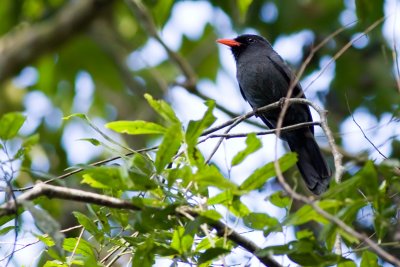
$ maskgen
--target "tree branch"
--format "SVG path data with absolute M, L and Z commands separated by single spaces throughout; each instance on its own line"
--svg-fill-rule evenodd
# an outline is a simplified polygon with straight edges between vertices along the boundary
M 114 208 L 138 211 L 142 208 L 134 204 L 129 201 L 103 195 L 82 190 L 75 189 L 58 186 L 50 185 L 43 183 L 38 183 L 30 190 L 20 195 L 16 200 L 10 200 L 0 206 L 0 217 L 7 215 L 14 214 L 18 203 L 25 201 L 30 201 L 42 196 L 46 196 L 50 198 L 55 198 L 59 199 L 70 200 Z M 260 249 L 255 243 L 247 239 L 222 222 L 220 221 L 215 221 L 210 224 L 217 232 L 219 236 L 226 237 L 256 256 L 259 260 L 267 266 L 274 267 L 283 267 L 273 259 L 269 257 L 259 257 L 254 253 Z M 185 211 L 189 210 L 187 207 L 183 206 L 176 208 L 176 216 L 185 217 Z M 199 214 L 190 209 L 190 214 L 196 217 L 200 216 Z
M 82 31 L 94 18 L 112 4 L 113 0 L 86 0 L 84 1 L 69 1 L 67 5 L 54 17 L 46 21 L 35 24 L 32 26 L 24 28 L 19 31 L 12 32 L 0 39 L 0 83 L 16 73 L 23 67 L 30 63 L 46 52 L 50 51 L 63 44 L 70 38 L 78 32 Z

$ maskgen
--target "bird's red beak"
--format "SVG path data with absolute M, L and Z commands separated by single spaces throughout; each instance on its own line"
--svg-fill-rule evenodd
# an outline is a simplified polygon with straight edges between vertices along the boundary
M 236 41 L 232 39 L 220 39 L 216 40 L 216 42 L 226 45 L 230 47 L 239 46 L 241 45 L 241 43 Z

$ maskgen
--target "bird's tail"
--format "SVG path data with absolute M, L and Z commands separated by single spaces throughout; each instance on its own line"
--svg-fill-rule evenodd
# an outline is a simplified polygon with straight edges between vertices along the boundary
M 329 185 L 330 178 L 331 176 L 331 172 L 321 152 L 319 147 L 314 138 L 313 134 L 309 131 L 304 131 L 304 132 L 296 134 L 287 139 L 291 151 L 296 152 L 298 156 L 297 166 L 307 186 L 314 194 L 318 195 L 326 191 Z

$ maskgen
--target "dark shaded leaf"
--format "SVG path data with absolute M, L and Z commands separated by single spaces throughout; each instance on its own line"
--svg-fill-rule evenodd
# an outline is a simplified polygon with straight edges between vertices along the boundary
M 132 261 L 132 266 L 151 267 L 152 267 L 155 261 L 155 256 L 153 252 L 152 254 L 152 249 L 154 248 L 154 244 L 150 242 L 146 242 L 137 247 L 134 253 Z
M 264 213 L 251 213 L 246 216 L 243 219 L 244 224 L 248 227 L 253 229 L 260 230 L 265 230 L 269 228 L 278 226 L 279 225 L 279 221 L 275 218 L 268 215 Z
M 35 225 L 44 233 L 48 234 L 53 240 L 58 253 L 63 256 L 62 244 L 64 239 L 64 234 L 60 232 L 61 228 L 59 223 L 53 218 L 48 214 L 46 210 L 36 208 L 31 202 L 22 202 L 25 209 L 29 211 L 34 219 Z
M 373 23 L 384 16 L 383 8 L 384 4 L 384 0 L 376 0 L 372 1 L 366 0 L 357 0 L 355 1 L 357 17 L 361 20 L 362 24 L 365 25 L 371 24 Z
M 211 248 L 207 249 L 203 254 L 202 252 L 198 260 L 198 264 L 201 264 L 212 260 L 222 255 L 229 253 L 230 251 L 231 250 L 219 247 L 214 247 L 216 248 Z

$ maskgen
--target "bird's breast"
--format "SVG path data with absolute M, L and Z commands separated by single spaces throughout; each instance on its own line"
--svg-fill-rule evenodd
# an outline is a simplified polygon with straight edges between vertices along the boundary
M 256 108 L 264 106 L 277 101 L 286 95 L 289 85 L 281 74 L 271 65 L 269 65 L 266 60 L 262 62 L 251 62 L 251 64 L 246 64 L 246 62 L 240 63 L 237 66 L 237 78 L 246 100 L 251 104 L 251 106 Z

